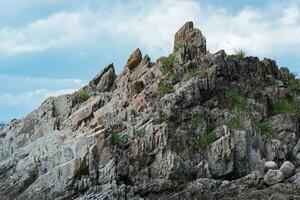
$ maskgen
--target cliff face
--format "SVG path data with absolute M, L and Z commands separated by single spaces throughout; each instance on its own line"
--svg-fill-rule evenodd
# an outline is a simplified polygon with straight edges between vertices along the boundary
M 192 22 L 188 22 L 175 34 L 174 51 L 170 56 L 161 58 L 154 64 L 137 49 L 130 57 L 123 71 L 117 76 L 112 64 L 103 69 L 89 84 L 76 93 L 47 99 L 40 107 L 22 120 L 14 120 L 0 128 L 0 199 L 179 199 L 300 199 L 300 147 L 299 132 L 300 102 L 299 104 L 300 82 L 285 68 L 278 68 L 274 60 L 266 59 L 261 61 L 256 57 L 244 57 L 241 51 L 239 55 L 228 55 L 222 50 L 214 54 L 207 53 L 206 41 L 200 30 L 194 28 Z

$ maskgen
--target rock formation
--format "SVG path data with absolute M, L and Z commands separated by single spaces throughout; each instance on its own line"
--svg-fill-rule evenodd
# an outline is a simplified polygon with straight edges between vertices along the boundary
M 143 59 L 139 48 L 133 53 L 121 74 L 117 76 L 112 64 L 102 70 L 89 84 L 73 94 L 49 98 L 42 103 L 40 107 L 21 120 L 12 120 L 0 128 L 0 199 L 143 199 L 152 200 L 211 199 L 300 199 L 300 149 L 299 130 L 300 108 L 300 83 L 287 68 L 279 68 L 274 60 L 266 59 L 261 61 L 256 57 L 241 57 L 234 55 L 228 55 L 222 50 L 211 55 L 206 49 L 206 41 L 200 30 L 194 28 L 192 22 L 188 22 L 176 33 L 173 52 L 170 56 L 161 58 L 154 64 L 147 55 Z

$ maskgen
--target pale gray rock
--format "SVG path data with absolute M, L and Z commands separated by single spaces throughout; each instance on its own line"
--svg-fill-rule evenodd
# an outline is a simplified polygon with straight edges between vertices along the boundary
M 285 161 L 287 162 L 284 162 L 280 168 L 280 170 L 283 174 L 285 178 L 287 178 L 293 175 L 295 171 L 295 167 L 293 163 L 289 161 Z
M 264 182 L 269 185 L 273 185 L 281 182 L 284 180 L 284 176 L 282 172 L 280 170 L 276 170 L 270 169 L 267 173 L 264 178 Z
M 266 162 L 265 163 L 265 170 L 268 171 L 270 169 L 277 170 L 278 168 L 277 164 L 273 161 L 268 161 Z

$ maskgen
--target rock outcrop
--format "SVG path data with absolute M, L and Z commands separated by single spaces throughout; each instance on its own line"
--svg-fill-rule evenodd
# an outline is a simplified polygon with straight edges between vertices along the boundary
M 129 58 L 125 67 L 129 68 L 130 70 L 134 70 L 142 60 L 142 54 L 139 48 L 137 49 L 133 52 Z
M 175 34 L 174 51 L 170 56 L 161 58 L 153 64 L 148 55 L 143 58 L 139 48 L 131 55 L 122 73 L 117 76 L 112 64 L 103 69 L 89 84 L 73 94 L 49 98 L 36 110 L 21 120 L 14 120 L 0 127 L 0 199 L 161 199 L 290 199 L 300 199 L 300 151 L 299 128 L 300 111 L 299 94 L 300 82 L 285 68 L 279 68 L 274 60 L 266 59 L 261 61 L 256 57 L 248 57 L 242 58 L 235 55 L 228 55 L 222 50 L 213 54 L 206 51 L 206 41 L 200 30 L 195 29 L 192 22 L 188 22 Z

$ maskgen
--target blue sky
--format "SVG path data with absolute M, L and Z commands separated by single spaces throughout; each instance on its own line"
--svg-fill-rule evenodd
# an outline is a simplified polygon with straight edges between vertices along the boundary
M 207 39 L 207 44 L 211 53 L 224 48 L 228 54 L 239 48 L 245 49 L 249 55 L 255 55 L 261 58 L 268 57 L 275 59 L 279 66 L 287 66 L 294 72 L 299 73 L 298 59 L 300 54 L 300 0 L 275 1 L 247 0 L 243 1 L 233 0 L 157 0 L 151 1 L 141 0 L 137 1 L 125 0 L 103 0 L 99 1 L 91 0 L 28 0 L 24 1 L 10 0 L 0 0 L 0 121 L 7 121 L 13 118 L 21 118 L 37 107 L 44 100 L 48 97 L 72 92 L 86 83 L 104 67 L 113 61 L 118 73 L 123 68 L 129 55 L 135 48 L 139 47 L 154 60 L 159 56 L 171 53 L 174 32 L 185 22 L 191 20 L 200 28 Z

